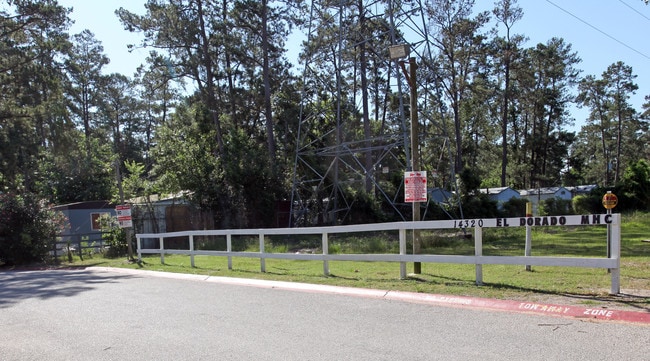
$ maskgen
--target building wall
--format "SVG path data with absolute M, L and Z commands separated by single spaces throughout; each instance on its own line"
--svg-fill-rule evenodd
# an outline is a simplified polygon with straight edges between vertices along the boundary
M 533 212 L 534 216 L 539 214 L 539 203 L 548 199 L 552 199 L 556 198 L 564 200 L 572 200 L 572 193 L 567 189 L 563 187 L 552 187 L 554 188 L 533 189 L 522 192 L 522 198 L 526 199 L 532 203 Z
M 101 234 L 99 227 L 98 219 L 101 214 L 108 214 L 112 216 L 116 215 L 114 207 L 107 202 L 99 201 L 94 202 L 82 202 L 56 206 L 53 209 L 64 214 L 68 220 L 68 225 L 63 234 L 63 241 L 71 240 L 75 240 L 77 236 L 89 236 L 94 237 Z

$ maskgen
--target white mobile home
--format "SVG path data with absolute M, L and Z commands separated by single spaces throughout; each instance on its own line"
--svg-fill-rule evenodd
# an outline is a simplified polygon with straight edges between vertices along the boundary
M 572 195 L 571 191 L 564 187 L 547 187 L 545 188 L 540 188 L 524 190 L 520 191 L 521 198 L 527 199 L 527 200 L 532 203 L 533 213 L 537 216 L 540 202 L 549 199 L 557 199 L 570 201 L 572 199 Z

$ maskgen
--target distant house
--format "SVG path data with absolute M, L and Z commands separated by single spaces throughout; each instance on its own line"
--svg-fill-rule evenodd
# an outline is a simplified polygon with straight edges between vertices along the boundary
M 490 200 L 496 201 L 499 209 L 503 209 L 503 204 L 514 198 L 518 199 L 522 197 L 519 192 L 509 187 L 497 187 L 495 188 L 485 188 L 478 190 L 483 194 L 487 194 Z
M 570 201 L 572 198 L 572 192 L 568 189 L 564 187 L 547 187 L 545 188 L 540 188 L 524 190 L 520 191 L 521 198 L 527 199 L 531 204 L 532 202 L 533 214 L 538 214 L 539 203 L 548 199 L 557 199 Z
M 574 197 L 580 195 L 584 195 L 588 194 L 593 190 L 597 188 L 597 185 L 582 185 L 580 186 L 565 187 L 572 193 L 573 198 Z
M 427 190 L 428 196 L 430 201 L 438 204 L 441 203 L 448 203 L 453 194 L 450 192 L 441 188 L 437 187 L 433 188 L 431 188 Z
M 72 241 L 70 242 L 85 241 L 95 241 L 101 239 L 101 228 L 99 222 L 100 215 L 107 214 L 111 216 L 116 216 L 115 206 L 106 201 L 87 201 L 55 206 L 53 209 L 64 214 L 68 220 L 68 224 L 61 238 L 63 242 Z

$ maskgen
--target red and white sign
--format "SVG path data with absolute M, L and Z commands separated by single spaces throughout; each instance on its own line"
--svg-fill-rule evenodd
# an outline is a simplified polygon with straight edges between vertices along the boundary
M 405 202 L 427 202 L 427 176 L 426 171 L 407 171 L 404 176 Z
M 119 226 L 122 228 L 132 227 L 131 206 L 129 205 L 119 205 L 117 206 L 116 207 L 116 212 L 118 220 Z

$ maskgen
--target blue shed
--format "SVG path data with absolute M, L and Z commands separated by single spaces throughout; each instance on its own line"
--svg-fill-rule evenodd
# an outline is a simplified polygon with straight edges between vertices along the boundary
M 75 241 L 79 239 L 95 240 L 101 238 L 101 230 L 99 222 L 99 217 L 103 214 L 108 214 L 116 217 L 115 206 L 106 201 L 86 201 L 56 206 L 52 208 L 64 214 L 68 220 L 68 224 L 62 236 L 62 241 Z

